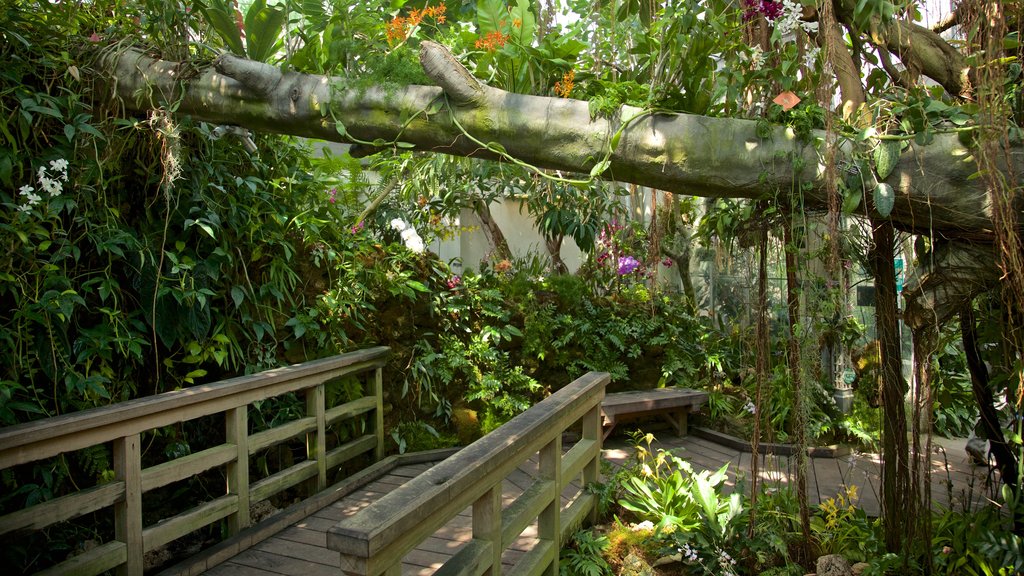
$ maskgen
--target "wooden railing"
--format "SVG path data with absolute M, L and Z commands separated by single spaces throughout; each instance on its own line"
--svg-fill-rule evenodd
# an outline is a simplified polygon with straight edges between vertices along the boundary
M 105 508 L 113 508 L 115 538 L 45 571 L 56 574 L 98 574 L 115 568 L 119 574 L 142 575 L 144 553 L 226 517 L 229 531 L 233 535 L 250 525 L 250 505 L 303 482 L 315 483 L 317 491 L 327 488 L 328 472 L 361 455 L 371 454 L 376 461 L 383 457 L 382 372 L 389 348 L 379 347 L 117 404 L 0 429 L 0 470 L 111 442 L 115 480 L 0 516 L 0 536 L 17 530 L 36 530 Z M 164 426 L 223 413 L 226 432 L 225 443 L 147 468 L 141 466 L 141 434 Z M 226 494 L 148 526 L 143 526 L 142 494 L 220 466 L 226 466 Z M 305 395 L 306 416 L 257 433 L 249 433 L 248 410 L 251 403 L 296 391 Z M 251 454 L 302 436 L 306 444 L 306 459 L 252 483 L 249 478 Z M 347 376 L 365 377 L 364 397 L 335 407 L 325 406 L 325 384 Z M 370 420 L 369 425 L 351 440 L 327 451 L 327 429 L 355 418 Z
M 511 573 L 523 576 L 542 574 L 557 576 L 559 552 L 564 536 L 594 514 L 597 497 L 585 490 L 587 485 L 598 480 L 602 437 L 600 408 L 609 375 L 605 373 L 588 373 L 504 425 L 330 529 L 327 547 L 340 552 L 342 572 L 355 576 L 400 576 L 403 557 L 466 508 L 472 505 L 472 539 L 434 574 L 445 576 L 500 576 L 502 552 L 536 521 L 538 538 L 532 549 L 520 557 Z M 502 508 L 502 484 L 509 474 L 535 456 L 538 460 L 539 474 L 531 486 L 506 507 Z M 562 433 L 582 423 L 581 439 L 563 454 Z M 566 487 L 578 478 L 582 480 L 565 507 L 561 501 Z

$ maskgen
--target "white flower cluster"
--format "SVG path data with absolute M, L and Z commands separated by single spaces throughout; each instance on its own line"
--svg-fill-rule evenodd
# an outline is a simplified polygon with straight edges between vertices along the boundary
M 680 553 L 683 560 L 689 563 L 696 562 L 698 559 L 697 550 L 689 545 L 688 543 L 684 543 L 682 547 L 677 549 Z
M 754 403 L 752 401 L 748 400 L 748 401 L 743 407 L 743 409 L 751 414 L 756 414 L 756 407 Z
M 763 67 L 765 60 L 764 51 L 760 45 L 756 44 L 750 48 L 750 66 L 752 70 L 759 70 Z
M 394 230 L 400 233 L 402 239 L 406 247 L 414 253 L 423 253 L 425 250 L 425 245 L 418 233 L 409 223 L 400 218 L 396 218 L 390 221 L 390 227 Z
M 720 566 L 723 570 L 722 574 L 726 576 L 733 576 L 736 574 L 733 568 L 736 564 L 736 561 L 724 550 L 720 550 L 718 560 Z
M 639 523 L 632 525 L 631 530 L 635 532 L 644 531 L 653 531 L 655 527 L 653 523 L 648 520 L 646 520 Z
M 783 0 L 782 5 L 782 14 L 779 18 L 775 20 L 774 24 L 781 38 L 785 38 L 792 34 L 799 27 L 809 34 L 817 32 L 818 28 L 818 22 L 805 22 L 801 21 L 802 13 L 802 8 L 801 4 L 792 0 Z
M 820 47 L 814 46 L 807 51 L 804 55 L 804 63 L 806 67 L 811 69 L 815 68 L 816 63 L 820 52 L 821 51 Z
M 51 197 L 58 197 L 63 191 L 63 182 L 68 181 L 67 170 L 69 165 L 66 159 L 60 159 L 49 161 L 49 169 L 44 166 L 40 166 L 37 172 L 37 179 L 41 191 L 46 193 Z M 27 212 L 42 201 L 42 197 L 31 185 L 24 185 L 19 190 L 19 194 L 26 199 L 26 203 L 17 207 L 20 212 Z

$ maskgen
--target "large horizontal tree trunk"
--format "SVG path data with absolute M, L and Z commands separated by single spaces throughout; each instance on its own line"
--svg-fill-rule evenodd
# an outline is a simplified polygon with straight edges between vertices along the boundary
M 796 179 L 813 183 L 802 201 L 809 206 L 825 206 L 824 168 L 814 147 L 803 145 L 788 128 L 775 128 L 767 138 L 759 138 L 754 121 L 679 114 L 646 113 L 624 105 L 615 118 L 591 118 L 586 101 L 515 94 L 481 85 L 439 45 L 424 41 L 424 68 L 442 87 L 413 86 L 342 89 L 340 80 L 285 71 L 271 66 L 226 55 L 196 75 L 184 64 L 151 58 L 128 49 L 106 57 L 103 64 L 112 94 L 131 112 L 169 107 L 202 121 L 343 142 L 405 142 L 420 150 L 495 159 L 495 148 L 537 167 L 587 174 L 607 154 L 623 120 L 633 118 L 612 151 L 604 177 L 683 194 L 710 197 L 774 198 L 796 189 L 792 158 L 800 158 L 804 167 Z M 982 178 L 970 177 L 978 170 L 968 150 L 952 134 L 939 134 L 929 146 L 910 146 L 886 180 L 895 190 L 896 199 L 891 218 L 899 229 L 973 240 L 991 241 L 990 207 Z M 1011 157 L 1017 171 L 1024 171 L 1024 152 L 1018 149 Z M 864 198 L 871 205 L 869 189 Z

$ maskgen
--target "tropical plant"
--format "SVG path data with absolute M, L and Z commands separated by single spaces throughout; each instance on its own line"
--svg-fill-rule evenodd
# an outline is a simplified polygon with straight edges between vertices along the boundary
M 610 542 L 606 536 L 597 534 L 590 530 L 580 530 L 572 535 L 569 547 L 560 552 L 559 565 L 559 572 L 561 576 L 609 576 L 613 573 L 610 566 L 603 556 Z
M 864 561 L 876 557 L 881 547 L 877 526 L 871 523 L 862 509 L 858 505 L 857 486 L 851 485 L 845 487 L 835 496 L 827 499 L 820 503 L 815 515 L 811 519 L 811 527 L 817 548 L 821 554 L 840 554 L 852 561 Z

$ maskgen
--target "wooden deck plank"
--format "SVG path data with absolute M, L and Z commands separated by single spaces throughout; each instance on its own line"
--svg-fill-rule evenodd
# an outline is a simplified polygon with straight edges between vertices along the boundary
M 251 549 L 279 556 L 293 558 L 336 568 L 340 568 L 340 558 L 338 554 L 324 547 L 289 540 L 276 536 L 256 545 Z
M 233 562 L 226 562 L 215 567 L 203 573 L 212 576 L 281 576 L 280 572 L 271 572 L 254 567 L 241 564 L 237 564 Z
M 278 537 L 287 540 L 326 548 L 326 533 L 323 531 L 314 530 L 294 525 L 276 534 Z
M 231 559 L 231 563 L 249 567 L 264 571 L 287 576 L 293 575 L 312 576 L 337 576 L 338 568 L 316 563 L 312 561 L 283 556 L 254 549 L 250 549 Z

